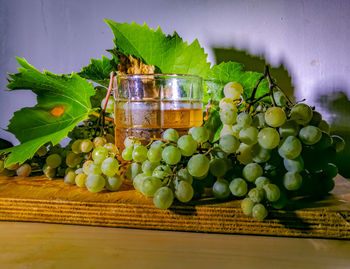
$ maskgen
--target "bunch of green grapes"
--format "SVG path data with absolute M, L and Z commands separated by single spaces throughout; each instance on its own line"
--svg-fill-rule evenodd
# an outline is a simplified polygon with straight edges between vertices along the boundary
M 43 170 L 44 174 L 50 179 L 57 177 L 64 177 L 64 181 L 68 184 L 75 184 L 81 187 L 87 187 L 88 190 L 92 192 L 98 192 L 104 189 L 104 187 L 112 191 L 118 190 L 121 185 L 122 181 L 119 174 L 119 163 L 116 158 L 118 151 L 114 143 L 109 143 L 105 137 L 97 137 L 92 140 L 88 139 L 84 139 L 72 140 L 70 144 L 64 148 L 56 146 L 51 150 L 47 156 Z
M 156 207 L 160 209 L 166 209 L 171 206 L 175 198 L 179 201 L 185 203 L 189 202 L 192 198 L 201 195 L 204 189 L 211 165 L 209 153 L 214 150 L 209 142 L 209 131 L 204 127 L 192 127 L 187 134 L 180 137 L 178 133 L 175 129 L 167 129 L 162 135 L 162 139 L 154 141 L 146 146 L 142 145 L 138 139 L 134 137 L 127 137 L 124 142 L 125 148 L 122 153 L 122 158 L 131 163 L 127 171 L 127 177 L 132 180 L 136 190 L 149 197 L 153 197 L 153 201 Z
M 243 213 L 260 220 L 264 219 L 268 213 L 267 208 L 282 209 L 287 203 L 288 199 L 298 195 L 322 196 L 334 188 L 334 177 L 339 173 L 334 162 L 336 153 L 344 149 L 344 140 L 338 136 L 330 135 L 330 129 L 328 123 L 322 119 L 322 115 L 304 103 L 300 103 L 293 106 L 288 106 L 288 99 L 279 91 L 272 93 L 276 105 L 263 104 L 262 109 L 248 113 L 244 110 L 237 114 L 230 104 L 228 98 L 242 93 L 241 87 L 233 87 L 228 83 L 224 90 L 225 97 L 220 102 L 220 117 L 223 124 L 219 144 L 226 153 L 233 154 L 237 162 L 235 172 L 226 178 L 230 191 L 234 197 L 247 197 L 241 201 Z

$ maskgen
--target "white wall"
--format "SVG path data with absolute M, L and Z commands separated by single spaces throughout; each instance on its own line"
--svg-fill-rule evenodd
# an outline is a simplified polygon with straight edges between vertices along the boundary
M 316 104 L 321 94 L 343 91 L 350 95 L 350 0 L 282 1 L 262 1 L 258 0 L 226 1 L 202 1 L 196 0 L 174 1 L 131 1 L 55 0 L 0 0 L 0 89 L 5 89 L 6 81 L 6 72 L 15 73 L 18 66 L 14 56 L 25 57 L 31 64 L 40 69 L 46 69 L 56 73 L 69 73 L 73 71 L 79 71 L 80 67 L 88 64 L 90 58 L 99 58 L 102 54 L 109 55 L 103 51 L 113 46 L 113 34 L 102 20 L 106 18 L 120 22 L 130 22 L 134 20 L 138 23 L 146 22 L 151 27 L 161 26 L 164 32 L 171 33 L 175 30 L 187 41 L 192 42 L 196 37 L 209 55 L 209 61 L 215 62 L 212 47 L 234 47 L 240 50 L 245 50 L 253 55 L 263 55 L 272 66 L 279 66 L 282 62 L 292 76 L 295 87 L 295 93 L 298 99 L 307 98 L 309 103 Z M 0 127 L 5 128 L 14 111 L 22 107 L 35 105 L 35 98 L 30 92 L 20 91 L 11 93 L 0 91 Z M 14 137 L 0 129 L 0 136 L 15 142 Z M 327 107 L 323 101 L 324 111 Z M 332 117 L 332 111 L 327 117 Z

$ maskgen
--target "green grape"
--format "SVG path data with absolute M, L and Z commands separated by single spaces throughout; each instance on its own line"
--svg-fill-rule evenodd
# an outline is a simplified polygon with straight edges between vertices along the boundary
M 262 189 L 265 185 L 270 183 L 270 182 L 269 178 L 262 176 L 258 177 L 255 181 L 255 186 L 260 189 Z
M 283 125 L 279 127 L 279 131 L 281 138 L 284 138 L 288 136 L 296 136 L 299 134 L 300 128 L 299 124 L 294 120 L 287 120 Z
M 230 194 L 230 190 L 228 181 L 224 179 L 218 179 L 214 184 L 212 188 L 213 194 L 215 198 L 220 199 L 224 199 L 228 198 Z
M 193 138 L 191 135 L 184 135 L 179 138 L 177 142 L 177 145 L 180 150 L 182 155 L 185 156 L 191 156 L 196 152 L 197 148 L 197 143 Z
M 227 135 L 222 136 L 219 141 L 220 148 L 226 153 L 231 154 L 229 153 L 234 153 L 239 148 L 240 144 L 239 140 L 234 136 L 232 135 L 227 134 Z
M 30 165 L 26 163 L 24 164 L 22 164 L 16 171 L 17 176 L 22 177 L 28 177 L 31 173 L 32 170 Z M 1 168 L 0 166 L 0 172 L 1 174 L 1 170 L 4 170 L 2 169 Z M 2 166 L 3 168 L 3 164 Z M 1 163 L 0 165 L 1 166 Z
M 230 125 L 229 128 L 231 128 L 232 132 L 228 132 L 227 134 L 229 134 L 233 135 L 238 138 L 239 138 L 239 133 L 243 128 L 244 127 L 237 124 L 236 124 L 231 127 Z M 222 136 L 224 135 L 219 135 Z M 225 128 L 225 125 L 224 126 Z
M 106 138 L 102 137 L 96 137 L 95 139 L 94 137 L 93 143 L 95 148 L 102 147 L 107 143 L 107 142 Z
M 103 146 L 108 149 L 109 153 L 112 153 L 113 156 L 115 156 L 119 153 L 118 149 L 115 144 L 111 143 L 108 143 Z
M 268 125 L 272 127 L 277 127 L 281 126 L 285 123 L 286 119 L 286 115 L 282 108 L 278 107 L 269 107 L 265 113 L 265 120 Z
M 89 139 L 85 139 L 81 141 L 80 146 L 80 150 L 81 152 L 86 153 L 90 152 L 93 148 L 93 144 L 91 140 Z M 75 153 L 74 150 L 73 152 Z M 73 150 L 73 147 L 72 148 Z
M 148 177 L 148 175 L 144 173 L 139 173 L 141 174 L 137 174 L 134 178 L 133 181 L 133 185 L 135 189 L 136 190 L 141 192 L 141 187 L 143 183 L 143 180 Z
M 318 127 L 320 130 L 328 134 L 330 134 L 330 127 L 328 123 L 324 120 L 323 120 L 319 123 Z
M 256 127 L 257 128 L 263 128 L 267 127 L 265 119 L 265 114 L 264 112 L 260 112 L 253 116 L 252 122 L 252 126 Z
M 179 170 L 178 170 L 176 174 L 175 179 L 177 181 L 185 181 L 189 183 L 190 184 L 192 184 L 193 180 L 193 178 L 188 171 L 187 168 L 183 168 Z
M 286 159 L 288 158 L 283 159 L 285 169 L 289 172 L 298 172 L 298 173 L 304 170 L 304 163 L 303 159 L 300 154 L 297 158 L 293 159 Z
M 317 143 L 321 138 L 322 137 L 322 133 L 320 129 L 314 126 L 309 125 L 307 126 L 302 128 L 299 133 L 299 137 L 302 142 L 307 145 L 313 145 Z
M 64 177 L 64 182 L 68 184 L 72 184 L 71 185 L 75 184 L 75 179 L 76 175 L 74 171 L 69 171 Z
M 155 192 L 153 199 L 153 202 L 155 206 L 159 209 L 167 209 L 172 205 L 174 198 L 174 194 L 172 190 L 168 187 L 165 186 L 160 188 Z
M 258 134 L 259 132 L 257 128 L 252 126 L 249 127 L 245 128 L 243 128 L 239 133 L 239 137 L 240 141 L 248 145 L 252 145 L 257 143 L 258 139 Z
M 170 128 L 170 129 L 165 130 L 162 135 L 162 138 L 166 140 L 168 140 L 173 142 L 177 142 L 178 138 L 179 140 L 179 135 L 177 131 L 174 129 Z
M 296 121 L 299 124 L 304 126 L 308 124 L 311 120 L 313 115 L 313 113 L 311 109 L 308 105 L 301 103 L 300 103 L 296 105 L 291 109 L 290 117 L 291 119 Z
M 277 201 L 280 197 L 280 190 L 278 186 L 274 184 L 267 184 L 263 186 L 264 191 L 265 189 L 265 194 L 268 201 L 273 202 Z
M 106 175 L 108 177 L 112 177 L 118 172 L 119 168 L 119 164 L 117 160 L 115 158 L 109 157 L 102 162 L 101 166 L 101 170 L 105 176 Z
M 254 144 L 251 149 L 251 153 L 253 158 L 253 161 L 257 163 L 262 163 L 267 162 L 270 158 L 271 157 L 270 150 L 264 148 L 260 146 L 260 144 L 256 143 L 258 144 Z
M 83 166 L 83 170 L 85 174 L 88 174 L 89 172 L 89 168 L 93 163 L 93 161 L 92 160 L 88 160 L 84 162 Z
M 228 82 L 224 87 L 224 94 L 226 98 L 229 98 L 235 100 L 240 100 L 243 93 L 243 89 L 242 85 L 237 82 Z
M 46 159 L 46 164 L 51 168 L 55 168 L 59 167 L 62 162 L 62 159 L 60 155 L 56 153 L 54 154 L 49 155 Z M 15 169 L 14 169 L 15 171 L 18 167 Z M 8 169 L 12 170 L 9 168 L 8 168 Z
M 228 169 L 226 160 L 224 159 L 214 159 L 210 160 L 210 171 L 213 176 L 218 177 L 223 177 L 226 173 Z
M 293 159 L 297 158 L 300 154 L 302 150 L 302 145 L 299 139 L 293 136 L 289 136 L 282 140 L 282 141 L 278 149 L 278 151 L 281 157 L 289 159 Z
M 261 129 L 258 135 L 258 142 L 260 145 L 262 147 L 266 149 L 272 149 L 278 146 L 278 145 L 280 141 L 280 136 L 276 129 L 270 127 L 266 127 L 266 128 Z
M 262 176 L 263 172 L 263 170 L 261 166 L 259 164 L 255 163 L 249 163 L 251 164 L 247 164 L 243 169 L 242 173 L 244 178 L 249 182 L 254 182 L 258 177 Z
M 80 148 L 82 141 L 81 139 L 77 139 L 79 140 L 75 140 L 72 145 L 71 148 L 73 153 L 78 154 L 79 154 L 83 151 L 81 151 L 81 146 Z
M 108 156 L 108 149 L 103 147 L 104 146 L 99 146 L 95 148 L 92 153 L 92 157 L 95 163 L 97 164 L 101 164 Z
M 73 153 L 74 152 L 70 152 L 66 155 L 66 159 L 65 161 L 68 167 L 69 167 L 73 168 L 77 166 L 82 162 L 82 158 L 81 155 Z
M 164 179 L 172 174 L 172 171 L 170 167 L 166 165 L 158 165 L 153 171 L 152 176 L 160 179 Z
M 144 146 L 140 145 L 136 147 L 134 147 L 132 155 L 134 161 L 137 162 L 143 162 L 147 159 L 148 149 Z
M 181 159 L 181 153 L 180 149 L 175 146 L 170 145 L 170 146 L 165 147 L 162 153 L 162 157 L 163 161 L 169 165 L 174 165 L 178 163 Z
M 237 160 L 241 163 L 245 165 L 251 163 L 253 159 L 252 152 L 252 147 L 251 145 L 247 145 L 243 143 L 241 143 L 237 151 Z
M 232 129 L 232 127 L 233 126 L 224 124 L 220 132 L 220 137 L 227 135 L 234 135 L 234 133 Z
M 137 163 L 132 163 L 128 166 L 126 174 L 126 178 L 128 178 L 130 180 L 134 180 L 134 179 L 138 174 L 142 173 L 142 168 L 141 164 Z
M 150 147 L 152 148 L 153 147 L 164 147 L 164 143 L 160 140 L 157 140 L 153 141 Z
M 287 204 L 288 200 L 286 194 L 284 192 L 280 192 L 280 196 L 278 200 L 272 203 L 272 207 L 276 209 L 280 209 L 284 208 Z
M 143 173 L 150 174 L 152 174 L 155 168 L 161 164 L 158 162 L 154 163 L 148 160 L 145 160 L 142 164 L 142 169 Z
M 252 209 L 252 214 L 253 218 L 254 218 L 258 220 L 262 220 L 266 218 L 268 214 L 268 213 L 264 205 L 259 203 L 255 205 L 254 206 Z
M 147 153 L 148 160 L 149 160 L 154 163 L 160 162 L 162 159 L 162 154 L 163 148 L 160 144 L 156 144 L 159 146 L 153 146 L 154 142 L 153 143 Z
M 287 106 L 286 105 L 288 101 L 287 99 L 281 91 L 275 91 L 273 94 L 274 99 L 277 105 L 281 107 Z
M 93 164 L 89 165 L 88 171 L 88 175 L 93 174 L 97 175 L 101 175 L 102 173 L 102 171 L 100 165 L 99 165 L 92 163 Z
M 46 146 L 42 145 L 44 146 L 42 146 L 36 151 L 36 155 L 37 155 L 41 157 L 45 156 L 47 153 L 48 152 Z M 1 173 L 1 169 L 0 171 Z
M 75 170 L 72 170 L 76 173 L 75 174 L 85 173 L 84 172 L 83 168 L 79 168 Z
M 102 191 L 105 185 L 105 179 L 103 176 L 94 174 L 89 174 L 87 178 L 86 179 L 86 186 L 89 191 L 94 193 Z
M 251 199 L 247 197 L 248 198 L 243 199 L 241 202 L 241 208 L 244 214 L 248 216 L 251 216 L 252 214 L 252 210 L 255 204 Z
M 251 115 L 248 114 L 244 112 L 243 112 L 239 114 L 238 115 L 236 119 L 237 123 L 237 125 L 243 126 L 242 127 L 244 128 L 249 127 L 252 123 L 252 119 Z
M 105 112 L 108 113 L 113 113 L 114 111 L 114 105 L 115 101 L 113 97 L 114 96 L 109 96 L 109 100 L 108 98 L 106 109 Z M 101 102 L 101 108 L 103 109 L 105 105 L 106 99 L 105 97 Z
M 336 165 L 332 163 L 328 163 L 323 169 L 323 170 L 325 174 L 328 178 L 332 179 L 336 177 L 338 173 L 338 169 Z
M 141 192 L 146 196 L 151 197 L 153 197 L 155 192 L 161 187 L 162 187 L 162 182 L 159 178 L 150 176 L 152 177 L 148 177 L 144 178 L 140 187 Z
M 199 143 L 203 143 L 208 141 L 209 139 L 209 132 L 206 128 L 201 126 L 202 127 L 192 127 L 189 131 L 188 133 L 191 135 L 192 135 L 193 139 Z
M 220 111 L 220 118 L 223 124 L 232 125 L 236 123 L 237 113 L 235 110 L 231 109 L 225 109 Z
M 195 177 L 199 178 L 204 176 L 208 173 L 210 165 L 209 159 L 203 154 L 197 154 L 193 156 L 192 156 L 188 162 L 187 167 L 188 170 L 190 174 L 194 177 Z
M 321 139 L 314 145 L 316 150 L 324 150 L 332 146 L 332 139 L 330 135 L 324 132 L 322 132 Z
M 333 135 L 331 136 L 332 140 L 332 146 L 335 150 L 338 153 L 344 150 L 345 146 L 345 143 L 344 139 L 339 136 L 335 135 Z
M 288 172 L 284 175 L 283 180 L 283 184 L 286 189 L 292 191 L 297 190 L 301 187 L 302 183 L 302 177 L 299 173 L 295 172 Z
M 318 126 L 319 124 L 322 120 L 322 116 L 319 112 L 315 111 L 313 111 L 313 115 L 311 120 L 309 124 L 314 126 Z
M 241 197 L 246 195 L 248 190 L 248 185 L 244 179 L 240 178 L 234 178 L 229 185 L 229 188 L 232 194 L 237 197 Z
M 125 148 L 122 152 L 122 158 L 126 161 L 130 161 L 132 160 L 133 146 L 131 147 Z
M 186 203 L 190 201 L 193 198 L 194 192 L 192 185 L 189 182 L 185 181 L 179 181 L 177 185 L 176 183 L 175 190 L 175 197 L 181 202 Z
M 324 194 L 326 194 L 333 190 L 335 186 L 335 183 L 333 179 L 327 179 L 323 182 L 322 186 L 322 190 Z
M 86 185 L 86 180 L 88 176 L 89 175 L 87 175 L 84 173 L 76 175 L 75 180 L 75 184 L 80 187 L 85 187 Z
M 222 98 L 219 103 L 219 108 L 222 110 L 227 109 L 231 109 L 236 111 L 237 109 L 234 104 L 232 99 L 230 98 Z
M 122 180 L 120 176 L 118 175 L 116 175 L 112 177 L 108 177 L 106 181 L 106 189 L 110 191 L 115 191 L 119 190 L 122 184 Z
M 265 197 L 265 192 L 263 188 L 253 188 L 248 192 L 248 196 L 253 202 L 257 203 L 260 203 Z

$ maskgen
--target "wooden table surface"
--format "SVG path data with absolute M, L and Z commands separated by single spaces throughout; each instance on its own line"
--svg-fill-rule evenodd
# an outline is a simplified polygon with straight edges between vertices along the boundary
M 0 226 L 0 268 L 143 268 L 168 268 L 217 268 L 221 269 L 230 268 L 318 268 L 350 268 L 350 241 L 344 240 L 312 239 L 238 235 L 159 231 L 117 228 L 95 227 L 72 225 L 13 222 L 1 221 Z

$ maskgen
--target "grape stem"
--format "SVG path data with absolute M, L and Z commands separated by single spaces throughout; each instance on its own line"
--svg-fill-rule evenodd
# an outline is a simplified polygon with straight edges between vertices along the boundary
M 288 96 L 273 80 L 270 74 L 269 66 L 267 65 L 266 64 L 265 69 L 263 76 L 260 77 L 255 86 L 250 97 L 247 99 L 248 107 L 248 111 L 250 111 L 250 108 L 255 104 L 264 98 L 268 96 L 270 96 L 271 101 L 274 107 L 275 105 L 276 107 L 276 102 L 273 95 L 274 91 L 272 90 L 276 89 L 282 93 L 286 98 L 289 103 L 293 106 L 294 104 L 290 98 Z M 269 92 L 263 95 L 256 99 L 255 98 L 256 93 L 258 88 L 260 84 L 264 79 L 266 79 L 269 85 Z

